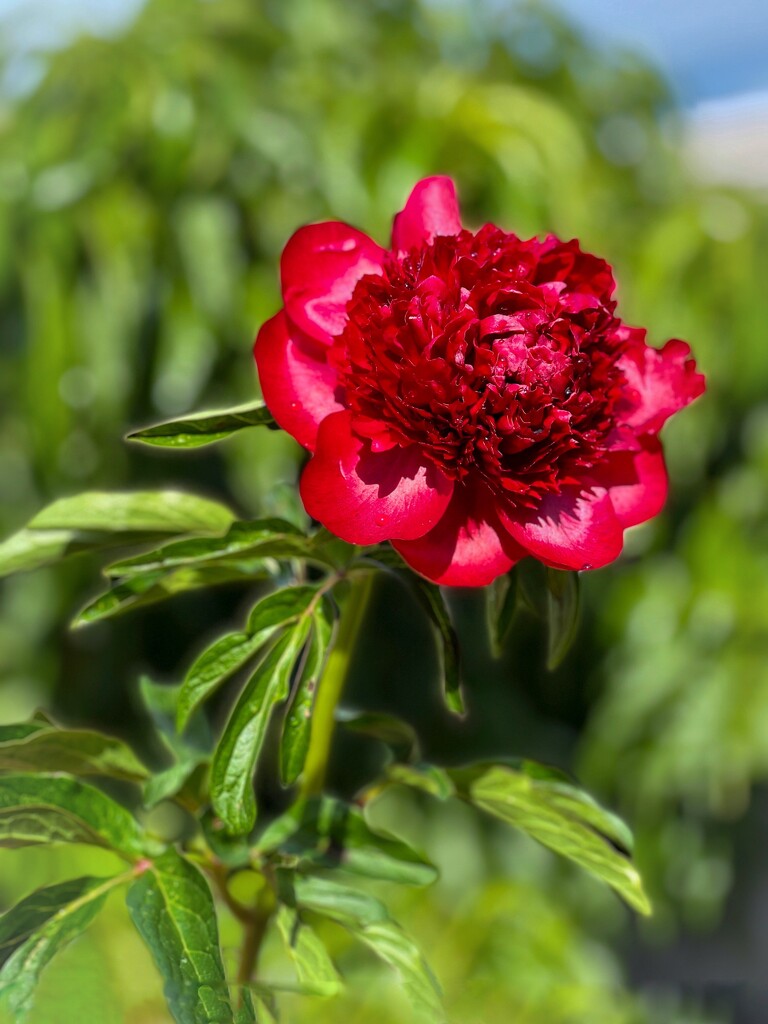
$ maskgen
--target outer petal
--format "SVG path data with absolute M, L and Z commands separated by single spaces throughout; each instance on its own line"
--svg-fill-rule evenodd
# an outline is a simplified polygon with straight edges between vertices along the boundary
M 275 420 L 302 445 L 310 450 L 314 450 L 318 427 L 325 416 L 344 408 L 335 396 L 336 372 L 325 360 L 325 352 L 295 328 L 289 334 L 289 322 L 282 311 L 262 325 L 253 348 L 264 399 Z
M 394 541 L 393 545 L 413 569 L 427 578 L 444 585 L 469 587 L 486 585 L 508 570 L 527 553 L 514 542 L 501 525 L 495 511 L 492 496 L 480 481 L 456 486 L 451 503 L 437 526 L 418 540 Z
M 311 336 L 326 344 L 343 330 L 346 320 L 345 308 L 358 280 L 364 275 L 380 273 L 387 253 L 363 233 L 341 222 L 326 222 L 300 228 L 288 241 L 281 257 L 281 277 L 284 303 L 289 318 Z
M 607 489 L 619 522 L 624 529 L 652 519 L 662 510 L 668 494 L 668 478 L 661 445 L 657 439 L 651 436 L 642 439 L 642 447 L 639 451 L 623 453 L 629 470 L 612 472 L 610 460 L 607 469 L 600 474 L 599 481 Z
M 607 491 L 599 486 L 581 492 L 576 490 L 546 497 L 537 511 L 510 507 L 499 507 L 500 518 L 514 539 L 530 554 L 551 567 L 576 570 L 599 568 L 614 560 L 621 551 L 623 540 L 622 529 Z
M 439 520 L 449 504 L 454 484 L 433 465 L 424 463 L 417 447 L 396 448 L 376 453 L 351 431 L 352 415 L 346 411 L 331 415 L 323 421 L 318 432 L 316 453 L 305 469 L 300 482 L 301 497 L 308 513 L 335 534 L 350 543 L 371 544 L 395 538 L 411 539 L 425 535 Z
M 393 227 L 393 249 L 400 254 L 427 242 L 432 242 L 437 235 L 448 236 L 457 234 L 461 229 L 460 213 L 454 183 L 449 177 L 437 176 L 420 180 L 413 189 L 402 212 L 396 215 Z
M 705 389 L 705 377 L 696 371 L 694 360 L 690 356 L 690 348 L 684 341 L 670 340 L 661 350 L 645 345 L 639 346 L 620 358 L 619 364 L 626 377 L 632 393 L 623 421 L 640 433 L 657 433 L 667 419 L 703 393 Z

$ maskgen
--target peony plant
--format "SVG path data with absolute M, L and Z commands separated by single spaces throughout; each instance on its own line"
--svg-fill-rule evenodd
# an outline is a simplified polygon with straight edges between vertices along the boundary
M 312 528 L 277 519 L 239 520 L 225 504 L 178 491 L 88 494 L 56 501 L 0 547 L 0 574 L 29 570 L 79 552 L 122 550 L 103 570 L 109 586 L 73 620 L 78 627 L 178 593 L 222 583 L 258 587 L 258 596 L 241 627 L 220 637 L 193 660 L 176 686 L 140 681 L 140 695 L 168 752 L 168 765 L 153 771 L 123 742 L 94 731 L 61 727 L 44 714 L 0 728 L 0 844 L 15 847 L 62 842 L 103 846 L 123 858 L 126 869 L 109 878 L 79 878 L 33 891 L 0 918 L 0 994 L 20 1022 L 29 1014 L 40 973 L 58 950 L 89 925 L 113 890 L 125 889 L 128 909 L 163 978 L 169 1011 L 178 1024 L 241 1024 L 278 1019 L 282 981 L 262 972 L 260 954 L 265 937 L 275 935 L 295 973 L 294 987 L 314 996 L 335 994 L 343 983 L 325 943 L 324 921 L 338 923 L 398 973 L 417 1014 L 435 1022 L 447 1020 L 438 983 L 416 943 L 360 881 L 366 878 L 411 885 L 434 883 L 437 871 L 421 852 L 375 823 L 374 804 L 391 786 L 408 787 L 437 800 L 460 800 L 515 827 L 610 885 L 636 912 L 650 912 L 626 827 L 558 770 L 521 759 L 451 768 L 422 762 L 412 727 L 385 714 L 338 712 L 344 681 L 373 580 L 391 573 L 416 595 L 440 646 L 445 702 L 455 714 L 463 714 L 459 650 L 444 587 L 486 587 L 491 644 L 500 652 L 522 604 L 544 611 L 549 620 L 549 664 L 558 664 L 574 635 L 578 608 L 578 572 L 601 568 L 620 554 L 625 530 L 658 514 L 667 494 L 667 478 L 659 432 L 665 421 L 705 389 L 684 342 L 672 340 L 659 351 L 617 317 L 612 268 L 571 241 L 520 238 L 489 224 L 474 233 L 462 227 L 453 182 L 434 176 L 418 183 L 395 221 L 390 250 L 338 221 L 300 228 L 287 244 L 281 262 L 283 308 L 259 330 L 254 352 L 265 402 L 153 425 L 129 436 L 146 444 L 184 449 L 218 442 L 247 427 L 284 428 L 310 453 L 299 488 Z M 350 801 L 328 791 L 325 777 L 338 720 L 389 749 L 387 765 Z M 172 801 L 187 814 L 179 835 L 156 835 L 146 812 L 162 801 Z M 232 709 L 221 730 L 213 730 L 203 705 L 232 677 L 238 680 Z M 218 918 L 233 914 L 243 930 L 238 962 L 228 971 L 220 948 Z M 279 813 L 258 807 L 256 769 L 279 777 L 285 798 Z M 97 780 L 126 782 L 120 801 Z

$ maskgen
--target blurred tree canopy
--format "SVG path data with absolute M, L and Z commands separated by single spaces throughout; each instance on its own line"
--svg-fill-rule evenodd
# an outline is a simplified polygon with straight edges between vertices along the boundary
M 749 195 L 699 185 L 680 161 L 675 107 L 656 73 L 629 53 L 605 54 L 539 6 L 385 0 L 150 0 L 134 24 L 114 39 L 83 38 L 48 58 L 44 77 L 26 96 L 0 102 L 0 527 L 7 534 L 49 498 L 88 487 L 134 486 L 167 479 L 229 494 L 245 511 L 300 515 L 292 488 L 301 452 L 281 435 L 242 437 L 219 451 L 171 461 L 129 451 L 120 440 L 129 427 L 197 407 L 251 399 L 257 387 L 248 347 L 256 329 L 278 306 L 277 263 L 286 238 L 302 223 L 327 218 L 349 220 L 385 242 L 392 217 L 418 176 L 442 172 L 456 177 L 468 223 L 491 220 L 521 235 L 555 231 L 606 257 L 616 267 L 624 319 L 648 326 L 654 344 L 676 335 L 690 341 L 709 382 L 709 393 L 666 434 L 673 493 L 665 517 L 634 532 L 620 565 L 588 576 L 580 644 L 557 674 L 546 675 L 536 623 L 499 666 L 473 640 L 483 618 L 478 595 L 456 597 L 466 642 L 471 718 L 467 727 L 446 725 L 432 697 L 424 637 L 396 593 L 380 592 L 366 660 L 349 696 L 364 706 L 394 708 L 417 721 L 439 755 L 449 757 L 457 732 L 473 750 L 548 756 L 609 799 L 634 823 L 657 905 L 656 938 L 679 923 L 715 925 L 732 881 L 732 829 L 768 768 L 768 553 L 765 513 L 768 490 L 768 360 L 761 295 L 768 268 L 767 209 Z M 494 858 L 491 835 L 444 842 L 443 855 L 477 860 L 474 894 L 488 935 L 453 921 L 461 948 L 448 948 L 445 963 L 488 1003 L 481 1019 L 548 1021 L 616 1021 L 645 1020 L 645 1009 L 626 993 L 609 947 L 628 943 L 617 909 L 525 849 Z M 186 599 L 175 609 L 68 636 L 61 626 L 94 566 L 9 580 L 0 592 L 0 712 L 11 718 L 44 700 L 68 718 L 130 731 L 130 686 L 137 669 L 147 665 L 168 676 L 237 608 L 238 595 Z M 453 910 L 444 893 L 413 909 L 427 935 L 440 932 Z M 526 1005 L 511 1002 L 516 983 L 535 969 L 543 979 Z M 354 786 L 355 745 L 337 765 L 338 786 Z M 542 902 L 555 874 L 568 897 L 560 911 Z M 693 1019 L 655 1003 L 653 1021 Z M 563 980 L 563 999 L 547 996 L 548 977 Z

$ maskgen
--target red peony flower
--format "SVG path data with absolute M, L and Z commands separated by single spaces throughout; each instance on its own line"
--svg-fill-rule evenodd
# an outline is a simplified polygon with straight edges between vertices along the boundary
M 614 281 L 609 264 L 554 236 L 526 241 L 489 224 L 474 233 L 461 227 L 454 186 L 449 178 L 434 177 L 419 182 L 395 222 L 390 252 L 347 224 L 332 222 L 302 227 L 288 240 L 281 262 L 284 309 L 262 327 L 254 348 L 265 401 L 277 422 L 313 454 L 301 478 L 301 495 L 308 513 L 345 541 L 365 546 L 389 540 L 413 569 L 439 584 L 484 586 L 528 554 L 553 567 L 578 570 L 602 567 L 620 554 L 624 529 L 657 515 L 667 495 L 667 477 L 658 433 L 665 420 L 705 390 L 685 342 L 672 340 L 659 350 L 646 345 L 644 329 L 627 327 L 615 316 Z

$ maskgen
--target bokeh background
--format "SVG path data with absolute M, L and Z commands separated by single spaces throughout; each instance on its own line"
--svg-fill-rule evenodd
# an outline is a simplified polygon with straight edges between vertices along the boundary
M 567 0 L 548 6 L 493 0 L 0 0 L 0 535 L 6 535 L 52 498 L 84 489 L 174 484 L 225 497 L 242 513 L 299 516 L 294 489 L 301 453 L 281 434 L 250 431 L 213 450 L 170 457 L 130 449 L 120 440 L 130 427 L 195 409 L 247 402 L 257 391 L 249 347 L 256 328 L 279 306 L 276 268 L 282 245 L 298 224 L 329 217 L 347 220 L 382 240 L 416 178 L 441 171 L 457 178 L 467 222 L 493 221 L 524 236 L 552 230 L 608 258 L 616 267 L 624 319 L 647 326 L 656 345 L 675 335 L 690 341 L 709 380 L 708 395 L 670 424 L 665 435 L 673 487 L 664 516 L 632 532 L 620 563 L 583 579 L 585 606 L 577 646 L 556 674 L 544 672 L 542 626 L 525 619 L 500 663 L 488 656 L 482 594 L 453 595 L 465 653 L 470 716 L 463 726 L 448 720 L 439 703 L 429 631 L 395 585 L 380 586 L 347 697 L 357 707 L 394 710 L 418 726 L 427 755 L 439 759 L 518 753 L 561 765 L 631 823 L 656 913 L 640 923 L 603 889 L 533 844 L 457 810 L 399 802 L 389 814 L 441 864 L 442 880 L 431 891 L 387 895 L 432 956 L 455 1024 L 693 1024 L 698 1021 L 760 1024 L 767 1019 L 768 834 L 768 309 L 768 92 L 768 12 L 758 1 L 620 3 Z M 241 614 L 249 596 L 236 587 L 194 596 L 70 635 L 65 621 L 97 587 L 97 564 L 87 560 L 9 580 L 0 587 L 0 719 L 13 721 L 42 705 L 68 723 L 90 723 L 145 743 L 134 688 L 139 672 L 177 680 L 197 650 Z M 95 927 L 48 970 L 32 1024 L 167 1024 L 160 986 L 117 898 Z M 400 1022 L 411 1018 L 388 976 L 338 941 L 350 994 L 333 1001 L 289 998 L 290 1021 Z M 36 884 L 98 869 L 107 854 L 36 850 L 0 854 L 0 900 L 4 906 Z M 369 747 L 344 740 L 334 764 L 335 787 L 350 793 L 373 765 Z M 234 946 L 238 933 L 225 922 L 224 943 Z

